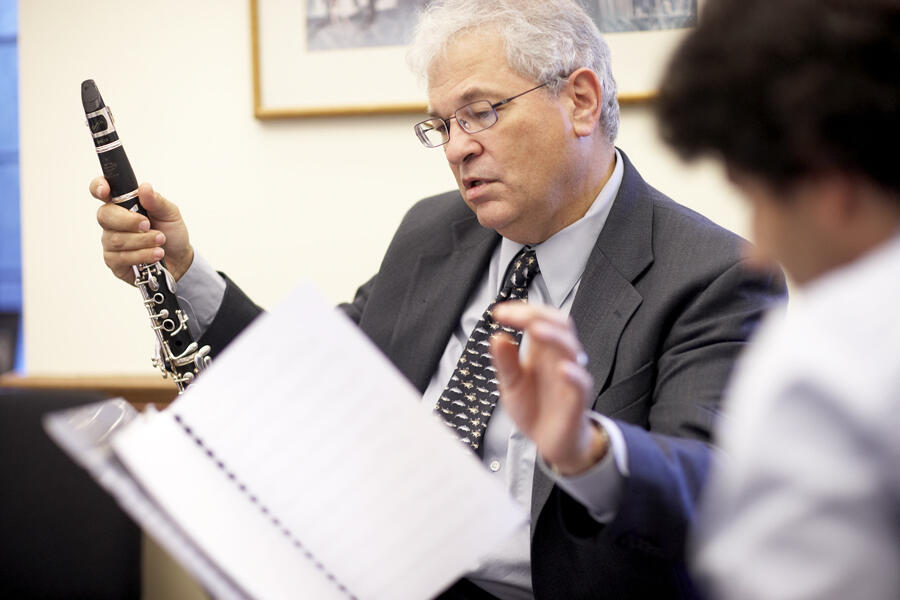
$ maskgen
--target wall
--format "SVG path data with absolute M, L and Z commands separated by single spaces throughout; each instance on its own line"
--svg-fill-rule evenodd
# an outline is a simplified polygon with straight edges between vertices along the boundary
M 301 278 L 312 279 L 331 300 L 349 299 L 356 287 L 375 272 L 392 233 L 407 208 L 418 198 L 452 188 L 453 181 L 440 152 L 421 149 L 410 128 L 417 115 L 322 118 L 261 122 L 252 117 L 249 8 L 248 0 L 141 1 L 133 0 L 95 0 L 87 4 L 56 0 L 29 0 L 20 4 L 20 123 L 24 306 L 28 374 L 149 373 L 153 341 L 138 291 L 111 277 L 102 260 L 95 214 L 97 203 L 87 192 L 88 182 L 100 172 L 79 100 L 80 81 L 93 77 L 115 114 L 118 127 L 139 180 L 149 181 L 182 208 L 195 247 L 263 305 L 273 305 Z M 650 183 L 731 229 L 746 231 L 745 213 L 717 168 L 706 164 L 686 167 L 658 142 L 647 106 L 624 107 L 620 143 Z

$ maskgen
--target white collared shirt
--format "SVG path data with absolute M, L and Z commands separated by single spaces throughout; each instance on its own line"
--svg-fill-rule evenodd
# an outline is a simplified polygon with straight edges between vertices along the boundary
M 787 314 L 769 314 L 739 362 L 729 387 L 717 433 L 724 457 L 711 472 L 694 537 L 693 569 L 713 597 L 731 600 L 900 599 L 900 351 L 900 232 L 893 239 L 854 262 L 820 277 L 793 296 Z

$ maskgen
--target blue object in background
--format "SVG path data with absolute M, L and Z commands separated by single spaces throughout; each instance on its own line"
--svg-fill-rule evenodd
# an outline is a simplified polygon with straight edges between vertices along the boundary
M 20 316 L 22 311 L 19 165 L 18 120 L 17 12 L 17 0 L 0 0 L 0 313 Z M 21 373 L 24 369 L 21 317 L 19 321 L 14 368 Z

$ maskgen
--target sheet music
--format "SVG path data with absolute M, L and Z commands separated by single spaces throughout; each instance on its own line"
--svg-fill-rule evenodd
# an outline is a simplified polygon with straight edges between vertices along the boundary
M 206 591 L 217 600 L 247 600 L 248 596 L 223 572 L 211 562 L 202 549 L 191 540 L 152 499 L 117 459 L 109 444 L 111 434 L 123 428 L 139 416 L 137 411 L 122 398 L 115 399 L 49 414 L 44 417 L 44 427 L 52 439 L 96 480 L 100 486 L 113 496 L 127 514 L 139 524 L 143 530 L 149 532 L 163 548 L 203 585 Z
M 166 411 L 140 418 L 112 438 L 114 451 L 186 533 L 251 596 L 259 598 L 432 598 L 473 566 L 481 555 L 525 523 L 524 514 L 474 457 L 420 402 L 419 394 L 344 315 L 327 304 L 310 286 L 301 286 L 276 310 L 261 317 Z

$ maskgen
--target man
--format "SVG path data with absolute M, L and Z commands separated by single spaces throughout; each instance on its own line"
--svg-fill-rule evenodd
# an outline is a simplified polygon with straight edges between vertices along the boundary
M 662 89 L 659 108 L 663 133 L 686 157 L 708 152 L 721 156 L 732 178 L 751 204 L 758 247 L 780 261 L 802 290 L 785 319 L 767 321 L 739 369 L 727 405 L 732 419 L 723 422 L 718 434 L 729 461 L 713 476 L 697 537 L 696 568 L 714 598 L 869 599 L 900 598 L 900 316 L 900 171 L 893 145 L 900 132 L 900 4 L 895 0 L 710 0 L 703 22 L 678 51 Z
M 739 255 L 739 239 L 649 187 L 614 143 L 618 126 L 618 108 L 606 44 L 580 6 L 572 0 L 454 1 L 432 3 L 421 19 L 410 59 L 427 81 L 431 117 L 414 127 L 425 146 L 442 149 L 460 189 L 424 200 L 410 209 L 389 247 L 379 271 L 343 309 L 423 393 L 423 397 L 531 514 L 531 525 L 486 556 L 445 598 L 657 598 L 690 596 L 693 590 L 684 570 L 684 539 L 708 465 L 710 431 L 731 364 L 766 307 L 784 291 L 779 276 L 749 274 Z M 132 263 L 154 261 L 163 255 L 196 309 L 202 304 L 197 288 L 220 287 L 209 313 L 202 342 L 222 349 L 260 310 L 228 279 L 218 276 L 194 256 L 177 209 L 145 184 L 140 195 L 151 220 L 105 204 L 98 213 L 107 264 L 127 281 Z M 495 340 L 503 405 L 496 405 L 496 381 L 487 344 L 500 319 L 523 322 L 529 354 L 520 364 L 511 340 Z M 509 305 L 485 312 L 495 299 L 526 296 L 533 311 L 521 316 Z M 95 179 L 92 193 L 105 199 L 109 186 Z

